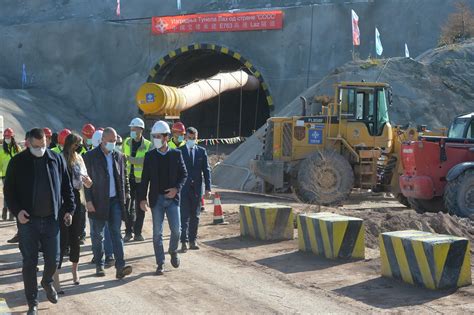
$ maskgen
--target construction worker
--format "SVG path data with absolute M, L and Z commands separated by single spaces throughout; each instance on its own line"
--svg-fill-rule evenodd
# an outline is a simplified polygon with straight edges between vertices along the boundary
M 7 168 L 11 158 L 21 151 L 21 149 L 15 140 L 15 136 L 14 132 L 11 128 L 7 128 L 4 132 L 3 136 L 3 143 L 0 149 L 0 174 L 3 185 L 4 184 L 6 173 Z M 12 221 L 15 219 L 12 213 L 8 211 L 8 207 L 4 198 L 4 205 L 2 211 L 2 219 L 6 222 L 8 213 L 9 213 L 9 220 Z M 15 240 L 15 237 L 9 241 Z
M 126 233 L 124 238 L 124 242 L 129 242 L 132 238 L 132 233 L 134 233 L 134 241 L 143 241 L 142 230 L 145 216 L 145 212 L 140 209 L 137 198 L 137 190 L 141 180 L 143 168 L 143 164 L 145 155 L 151 148 L 151 142 L 143 137 L 143 133 L 145 126 L 143 119 L 135 118 L 129 123 L 130 131 L 130 137 L 127 137 L 123 143 L 122 149 L 127 161 L 127 173 L 129 176 L 131 200 L 128 205 L 126 220 Z
M 82 129 L 83 145 L 83 150 L 84 152 L 80 152 L 80 154 L 84 154 L 85 152 L 90 151 L 93 147 L 92 146 L 92 139 L 94 132 L 95 134 L 96 129 L 92 124 L 88 123 L 89 124 L 85 124 Z
M 172 133 L 172 138 L 168 143 L 168 147 L 171 149 L 176 149 L 185 145 L 185 137 L 186 129 L 183 123 L 181 122 L 177 122 L 173 124 L 171 129 Z
M 63 151 L 63 146 L 64 148 L 65 141 L 68 135 L 72 133 L 71 132 L 69 129 L 62 129 L 58 135 L 58 145 L 51 150 L 59 154 Z
M 53 134 L 51 129 L 47 127 L 44 127 L 43 130 L 44 134 L 45 132 L 46 139 L 46 143 L 48 148 L 50 147 L 52 142 L 52 138 Z

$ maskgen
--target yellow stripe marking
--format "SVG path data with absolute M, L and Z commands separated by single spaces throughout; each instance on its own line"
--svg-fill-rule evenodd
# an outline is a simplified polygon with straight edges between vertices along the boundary
M 301 251 L 305 251 L 306 249 L 304 237 L 303 231 L 301 225 L 301 216 L 298 216 L 297 219 L 298 236 L 298 240 L 299 248 Z
M 352 257 L 357 258 L 365 258 L 365 227 L 363 222 L 359 231 L 355 245 L 352 253 Z
M 450 244 L 448 243 L 437 243 L 433 244 L 433 252 L 435 267 L 436 284 L 439 285 L 445 263 L 450 246 Z
M 240 229 L 241 235 L 245 235 L 244 223 L 243 223 L 245 212 L 245 208 L 247 207 L 241 207 L 241 211 L 242 209 L 243 210 L 243 214 L 242 211 L 240 213 L 241 217 L 240 222 Z
M 271 96 L 267 96 L 267 102 L 269 106 L 273 105 L 273 103 L 274 105 L 273 100 Z
M 163 58 L 159 60 L 159 66 L 162 66 L 165 62 L 165 61 Z
M 186 46 L 184 46 L 180 48 L 181 52 L 183 53 L 188 51 L 190 49 Z
M 260 239 L 264 240 L 266 239 L 265 234 L 265 229 L 263 225 L 263 220 L 261 215 L 262 213 L 259 208 L 254 208 L 255 215 L 257 223 L 258 230 L 260 237 Z
M 467 285 L 472 284 L 471 276 L 470 247 L 470 242 L 468 241 L 465 254 L 464 257 L 463 264 L 462 264 L 457 284 L 458 288 L 459 287 Z
M 149 74 L 153 79 L 157 73 L 157 71 L 154 67 L 150 72 Z
M 250 69 L 252 66 L 252 64 L 248 61 L 246 61 L 244 65 L 248 68 Z
M 222 53 L 227 54 L 229 53 L 229 49 L 225 47 L 222 47 L 221 50 Z
M 240 60 L 242 56 L 238 53 L 234 53 L 233 56 L 235 59 Z
M 170 57 L 175 57 L 176 56 L 176 52 L 175 51 L 171 51 L 169 54 Z
M 405 282 L 407 282 L 411 284 L 414 284 L 409 267 L 401 239 L 396 237 L 391 237 L 391 239 L 393 246 L 395 254 L 399 267 L 402 278 Z
M 311 217 L 307 216 L 306 219 L 307 231 L 309 235 L 310 242 L 311 248 L 313 253 L 317 254 L 321 253 L 320 252 L 318 248 L 316 238 L 314 226 L 314 223 Z
M 325 252 L 325 256 L 328 258 L 332 258 L 333 256 L 329 239 L 329 234 L 324 220 L 318 220 L 319 222 L 320 227 L 323 240 L 324 248 Z
M 262 75 L 261 74 L 259 71 L 255 71 L 254 76 L 258 78 Z
M 267 90 L 268 88 L 267 84 L 264 82 L 261 84 L 263 90 Z
M 423 243 L 422 241 L 416 241 L 412 240 L 411 243 L 414 251 L 418 266 L 422 276 L 423 282 L 427 287 L 431 289 L 435 289 L 435 284 L 431 273 L 429 264 L 424 250 Z
M 335 221 L 331 224 L 333 224 L 333 247 L 334 257 L 338 257 L 339 252 L 341 247 L 344 236 L 347 231 L 348 221 Z
M 200 44 L 194 44 L 194 49 L 199 49 L 200 48 Z
M 254 229 L 254 227 L 250 211 L 251 211 L 250 207 L 246 207 L 245 212 L 249 229 L 249 232 L 252 237 L 256 237 Z
M 390 264 L 389 263 L 388 258 L 384 244 L 383 238 L 381 234 L 379 236 L 379 242 L 381 261 L 381 271 L 382 275 L 388 277 L 392 277 L 392 273 L 390 268 Z

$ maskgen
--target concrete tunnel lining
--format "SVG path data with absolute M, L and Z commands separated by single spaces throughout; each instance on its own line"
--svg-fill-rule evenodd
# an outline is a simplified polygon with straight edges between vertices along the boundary
M 223 138 L 239 136 L 240 99 L 242 94 L 242 111 L 241 136 L 247 137 L 264 124 L 269 117 L 273 107 L 273 102 L 266 84 L 260 72 L 256 70 L 252 63 L 245 59 L 241 55 L 226 48 L 215 45 L 201 45 L 186 46 L 171 52 L 160 60 L 150 73 L 147 82 L 151 82 L 178 87 L 200 79 L 211 77 L 219 72 L 233 71 L 241 69 L 255 76 L 260 82 L 260 89 L 253 91 L 237 90 L 226 92 L 221 95 L 220 124 L 219 138 Z M 183 112 L 180 119 L 188 126 L 194 125 L 200 129 L 200 138 L 217 138 L 217 126 L 218 96 Z

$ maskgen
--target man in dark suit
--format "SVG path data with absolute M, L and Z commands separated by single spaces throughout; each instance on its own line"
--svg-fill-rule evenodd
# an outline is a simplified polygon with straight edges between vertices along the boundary
M 138 200 L 140 200 L 140 208 L 144 211 L 149 211 L 151 206 L 153 225 L 153 242 L 156 261 L 157 264 L 156 275 L 163 275 L 165 258 L 162 238 L 164 215 L 166 214 L 171 232 L 168 252 L 171 257 L 171 263 L 174 268 L 178 268 L 180 263 L 177 251 L 179 243 L 180 231 L 180 192 L 187 178 L 187 171 L 182 156 L 181 151 L 169 148 L 168 143 L 170 135 L 170 129 L 168 124 L 163 121 L 157 121 L 153 127 L 151 133 L 155 149 L 146 153 L 143 168 L 142 178 L 138 193 Z
M 125 159 L 122 153 L 116 152 L 115 147 L 117 139 L 117 132 L 112 128 L 106 128 L 103 132 L 101 144 L 93 150 L 88 152 L 84 155 L 84 159 L 88 173 L 94 184 L 89 188 L 85 189 L 86 206 L 90 220 L 91 226 L 92 249 L 96 266 L 96 276 L 105 276 L 104 267 L 104 247 L 103 242 L 105 225 L 108 223 L 115 258 L 116 278 L 120 279 L 128 275 L 132 272 L 132 266 L 125 266 L 123 243 L 121 235 L 121 224 L 122 218 L 125 213 L 125 207 L 126 199 L 130 198 L 129 183 L 126 175 L 125 166 Z
M 75 207 L 73 190 L 65 161 L 62 156 L 47 149 L 46 138 L 43 130 L 39 128 L 33 128 L 28 134 L 29 147 L 12 158 L 7 168 L 5 184 L 5 198 L 10 210 L 18 218 L 19 244 L 23 259 L 23 266 L 22 270 L 25 293 L 29 307 L 28 314 L 34 314 L 38 313 L 37 282 L 37 270 L 39 246 L 42 248 L 44 260 L 44 269 L 41 284 L 45 291 L 49 302 L 58 303 L 57 293 L 52 285 L 58 262 L 60 250 L 59 241 L 60 221 L 64 220 L 67 225 L 71 223 Z
M 202 184 L 204 179 L 206 197 L 209 197 L 211 193 L 211 175 L 206 149 L 197 145 L 198 135 L 197 129 L 193 127 L 187 128 L 185 137 L 186 141 L 186 145 L 179 148 L 182 152 L 188 174 L 187 180 L 181 192 L 181 234 L 182 252 L 187 252 L 187 243 L 189 240 L 189 248 L 193 250 L 198 250 L 197 237 L 201 207 L 200 203 L 202 195 Z

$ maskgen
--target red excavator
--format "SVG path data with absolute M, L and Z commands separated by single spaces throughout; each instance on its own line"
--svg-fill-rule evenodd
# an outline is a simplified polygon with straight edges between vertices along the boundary
M 462 217 L 474 217 L 474 113 L 457 116 L 449 129 L 447 137 L 441 137 L 423 136 L 417 141 L 408 142 L 402 145 L 402 151 L 401 155 L 404 171 L 399 181 L 401 190 L 413 209 L 420 213 L 444 211 Z

